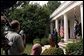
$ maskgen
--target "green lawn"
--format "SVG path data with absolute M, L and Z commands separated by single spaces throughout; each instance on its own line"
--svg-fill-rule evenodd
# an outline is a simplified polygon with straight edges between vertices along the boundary
M 32 44 L 27 44 L 25 49 L 24 52 L 25 53 L 28 55 L 30 55 L 31 54 Z

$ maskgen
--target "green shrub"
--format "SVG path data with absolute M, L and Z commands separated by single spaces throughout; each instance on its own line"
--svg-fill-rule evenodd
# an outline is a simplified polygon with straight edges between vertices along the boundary
M 66 54 L 69 55 L 82 55 L 83 53 L 83 40 L 79 41 L 81 42 L 73 43 L 69 43 L 66 48 Z
M 40 39 L 38 38 L 37 38 L 33 40 L 33 44 L 38 43 L 40 43 Z
M 62 38 L 63 37 L 57 36 L 55 37 L 54 38 L 55 43 L 56 42 L 60 42 Z
M 44 52 L 40 55 L 64 55 L 64 53 L 62 49 L 61 48 L 51 47 L 48 49 L 44 50 Z
M 58 42 L 60 42 L 62 38 L 63 37 L 58 36 Z
M 48 38 L 44 37 L 46 38 L 42 38 L 41 41 L 41 45 L 45 45 L 49 44 Z

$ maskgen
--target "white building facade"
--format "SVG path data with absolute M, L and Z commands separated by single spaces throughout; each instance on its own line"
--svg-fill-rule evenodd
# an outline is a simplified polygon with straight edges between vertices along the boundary
M 82 33 L 81 31 L 82 35 L 82 39 L 83 37 L 83 1 L 66 1 L 62 3 L 50 16 L 51 20 L 50 24 L 51 22 L 50 28 L 51 32 L 51 34 L 54 28 L 55 28 L 58 32 L 60 28 L 59 28 L 62 22 L 63 27 L 64 31 L 64 41 L 67 42 L 69 38 L 73 38 L 74 36 L 73 37 L 74 31 L 73 32 L 74 28 L 74 19 L 77 19 L 81 24 L 81 29 Z M 54 26 L 53 24 L 54 21 Z M 61 23 L 59 23 L 60 21 Z M 75 18 L 75 16 L 76 16 L 76 17 Z

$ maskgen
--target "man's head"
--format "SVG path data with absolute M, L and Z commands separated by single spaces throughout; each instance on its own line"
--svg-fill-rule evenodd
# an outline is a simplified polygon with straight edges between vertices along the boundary
M 20 29 L 20 24 L 17 20 L 13 20 L 10 24 L 11 28 L 12 29 L 18 32 Z
M 42 50 L 42 48 L 40 44 L 36 43 L 37 44 L 34 44 L 32 48 L 32 52 L 31 55 L 40 55 Z

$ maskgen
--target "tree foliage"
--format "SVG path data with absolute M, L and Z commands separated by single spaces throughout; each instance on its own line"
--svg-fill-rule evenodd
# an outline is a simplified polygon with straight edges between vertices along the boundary
M 47 4 L 48 8 L 49 6 L 50 12 L 51 13 L 53 13 L 54 10 L 58 8 L 61 3 L 59 2 L 61 1 L 49 1 Z
M 39 4 L 36 3 L 35 4 L 29 4 L 24 2 L 25 4 L 22 5 L 22 8 L 19 8 L 19 9 L 14 9 L 14 10 L 12 10 L 9 12 L 9 15 L 7 15 L 9 19 L 12 19 L 13 20 L 15 19 L 18 20 L 20 23 L 21 24 L 21 29 L 23 29 L 27 35 L 28 37 L 27 38 L 29 37 L 29 39 L 32 39 L 32 40 L 37 37 L 37 38 L 41 38 L 45 36 L 48 36 L 50 28 L 49 28 L 49 21 L 51 20 L 49 19 L 50 14 L 51 13 L 50 10 L 52 10 L 50 9 L 50 5 L 48 4 L 48 6 L 46 5 L 45 6 L 40 6 Z M 50 3 L 50 2 L 49 3 Z
M 38 4 L 32 5 L 27 4 L 26 6 L 25 6 L 21 9 L 15 9 L 15 10 L 10 12 L 9 18 L 13 20 L 14 19 L 18 20 L 21 24 L 21 28 L 25 30 L 25 33 L 29 35 L 29 36 L 33 38 L 38 37 L 40 38 L 44 36 L 45 34 L 45 30 L 47 29 L 45 29 L 47 24 L 49 23 L 49 19 L 48 21 L 49 17 L 49 14 L 47 14 L 47 10 L 46 10 L 39 5 Z M 48 27 L 48 29 L 49 29 L 49 28 Z

